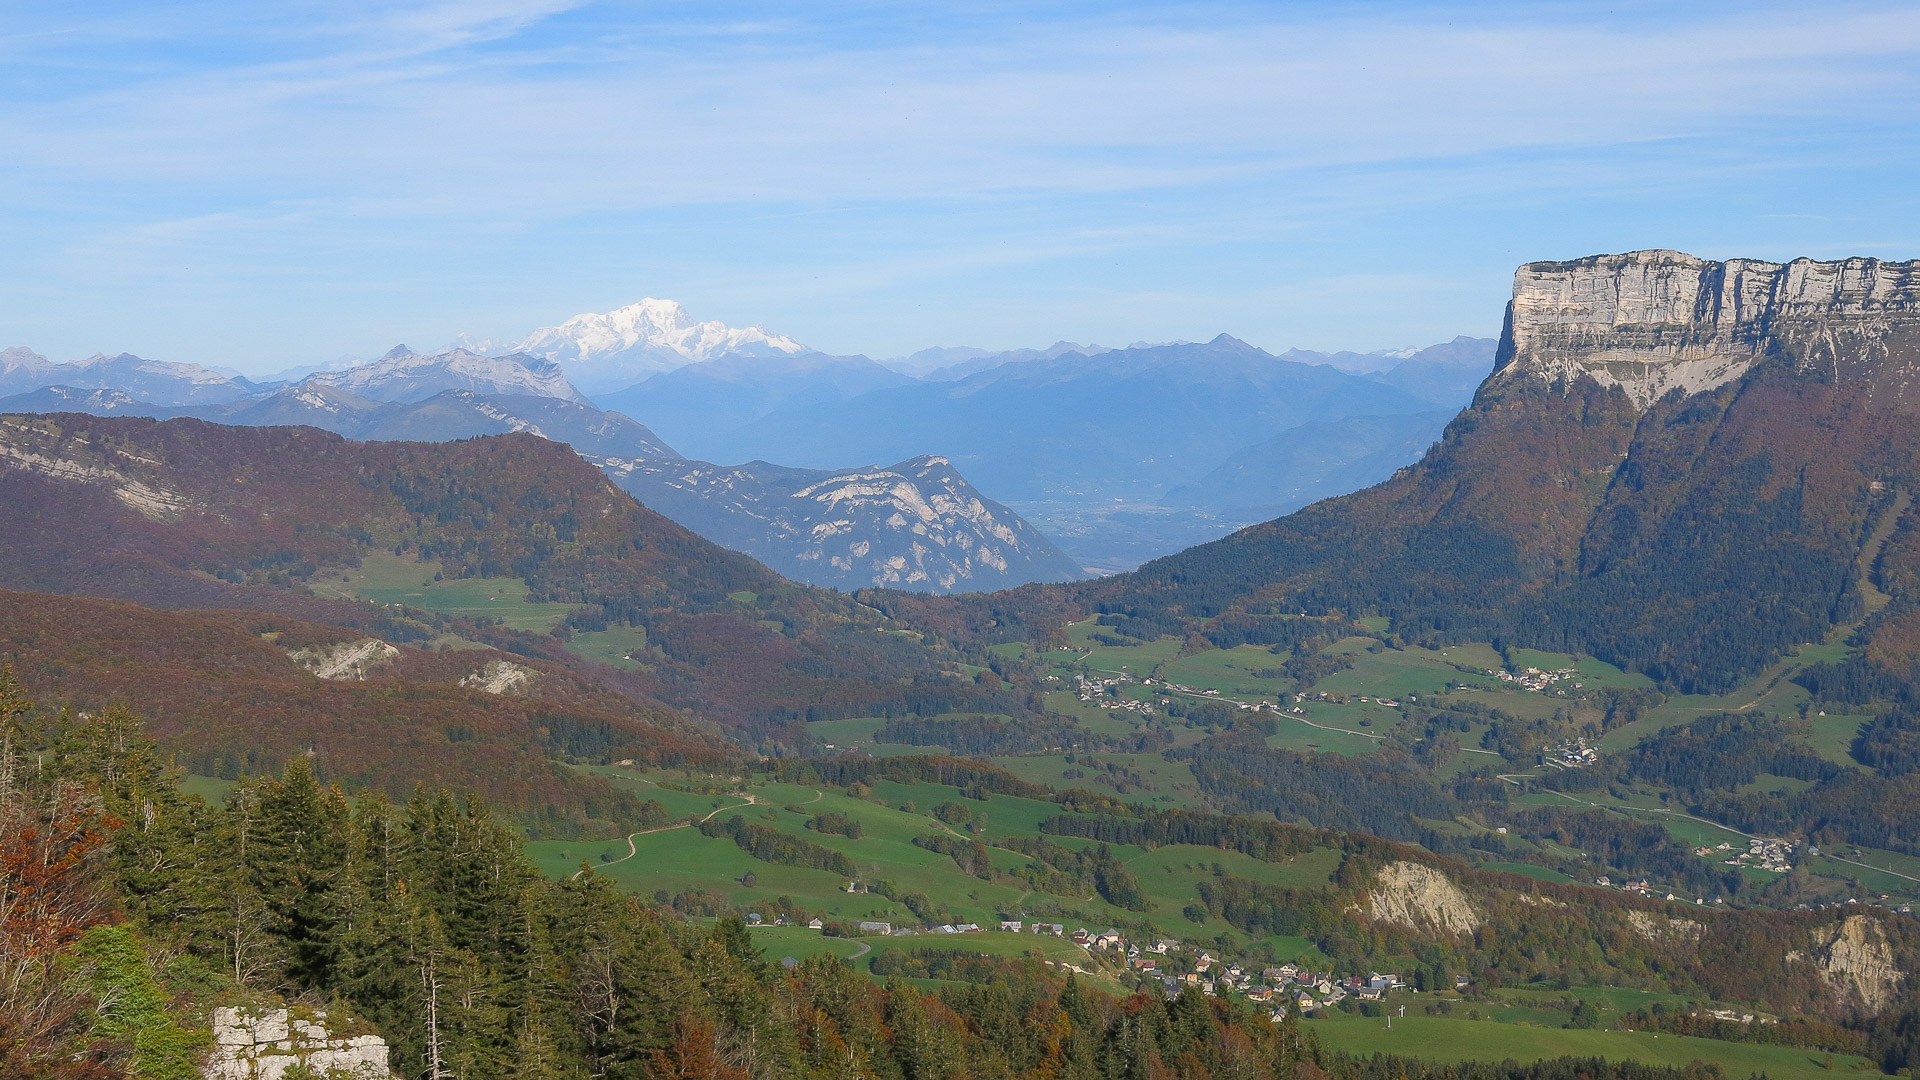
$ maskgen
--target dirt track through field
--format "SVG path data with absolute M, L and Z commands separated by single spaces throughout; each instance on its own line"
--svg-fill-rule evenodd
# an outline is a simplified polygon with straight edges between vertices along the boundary
M 757 798 L 750 793 L 742 792 L 731 793 L 733 797 L 743 798 L 745 802 L 732 806 L 725 806 L 716 808 L 695 822 L 683 822 L 636 831 L 628 834 L 625 839 L 629 846 L 628 854 L 616 859 L 608 860 L 605 865 L 612 866 L 638 856 L 635 840 L 638 836 L 648 835 L 692 827 L 698 824 L 702 824 L 723 811 L 739 809 L 758 804 Z M 816 790 L 816 798 L 808 801 L 817 801 L 824 794 Z M 577 879 L 581 871 L 577 871 L 572 877 Z

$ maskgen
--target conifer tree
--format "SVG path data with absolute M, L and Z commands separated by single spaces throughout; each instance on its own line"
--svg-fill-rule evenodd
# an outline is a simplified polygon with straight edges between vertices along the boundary
M 297 756 L 288 763 L 280 779 L 263 782 L 258 788 L 257 816 L 246 860 L 248 877 L 261 896 L 275 934 L 286 944 L 286 976 L 294 985 L 310 987 L 333 986 L 339 959 L 339 888 L 346 874 L 352 848 L 350 811 L 340 788 L 320 786 L 306 757 Z

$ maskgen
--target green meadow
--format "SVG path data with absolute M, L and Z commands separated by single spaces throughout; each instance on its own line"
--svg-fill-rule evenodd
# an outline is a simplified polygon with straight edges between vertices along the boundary
M 1570 1029 L 1481 1020 L 1411 1015 L 1393 1019 L 1391 1030 L 1383 1018 L 1349 1018 L 1305 1021 L 1304 1027 L 1316 1034 L 1325 1048 L 1356 1054 L 1382 1053 L 1440 1061 L 1496 1061 L 1507 1058 L 1524 1061 L 1565 1056 L 1593 1057 L 1681 1068 L 1696 1060 L 1719 1064 L 1729 1076 L 1767 1075 L 1775 1080 L 1828 1080 L 1835 1074 L 1825 1068 L 1825 1053 L 1792 1048 L 1728 1042 L 1645 1032 Z M 1833 1055 L 1836 1070 L 1849 1070 L 1866 1060 L 1852 1055 Z M 1879 1075 L 1869 1064 L 1867 1071 Z
M 434 580 L 441 571 L 440 564 L 377 551 L 364 557 L 359 568 L 335 574 L 333 581 L 317 581 L 312 585 L 316 595 L 353 597 L 384 605 L 402 605 L 441 614 L 499 620 L 514 629 L 542 632 L 552 629 L 573 607 L 562 603 L 526 603 L 529 587 L 519 578 L 463 578 Z

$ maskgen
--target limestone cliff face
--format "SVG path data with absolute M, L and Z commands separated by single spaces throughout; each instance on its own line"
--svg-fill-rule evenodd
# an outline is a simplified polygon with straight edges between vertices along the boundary
M 1822 981 L 1844 998 L 1854 997 L 1869 1010 L 1879 1011 L 1891 1004 L 1903 986 L 1908 973 L 1897 968 L 1892 947 L 1885 933 L 1877 922 L 1865 915 L 1850 915 L 1834 926 L 1814 930 L 1812 957 L 1798 952 L 1788 953 L 1789 960 L 1811 960 Z
M 1388 864 L 1379 870 L 1367 898 L 1367 913 L 1371 918 L 1423 930 L 1436 930 L 1458 934 L 1470 934 L 1480 926 L 1481 918 L 1467 896 L 1444 873 L 1423 864 L 1401 861 Z
M 1870 390 L 1904 404 L 1920 395 L 1920 261 L 1891 263 L 1862 257 L 1826 263 L 1803 258 L 1784 264 L 1745 259 L 1716 262 L 1669 250 L 1649 250 L 1560 262 L 1534 262 L 1518 269 L 1490 389 L 1518 380 L 1571 381 L 1586 373 L 1604 386 L 1620 386 L 1642 409 L 1675 388 L 1689 395 L 1724 385 L 1770 355 L 1786 355 L 1799 365 L 1870 381 Z

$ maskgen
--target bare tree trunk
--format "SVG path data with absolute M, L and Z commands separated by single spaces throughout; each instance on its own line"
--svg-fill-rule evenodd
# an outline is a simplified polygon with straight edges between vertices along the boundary
M 449 1074 L 445 1071 L 438 1020 L 438 997 L 441 985 L 431 952 L 422 958 L 420 971 L 426 994 L 427 1016 L 426 1032 L 429 1080 L 446 1080 Z

